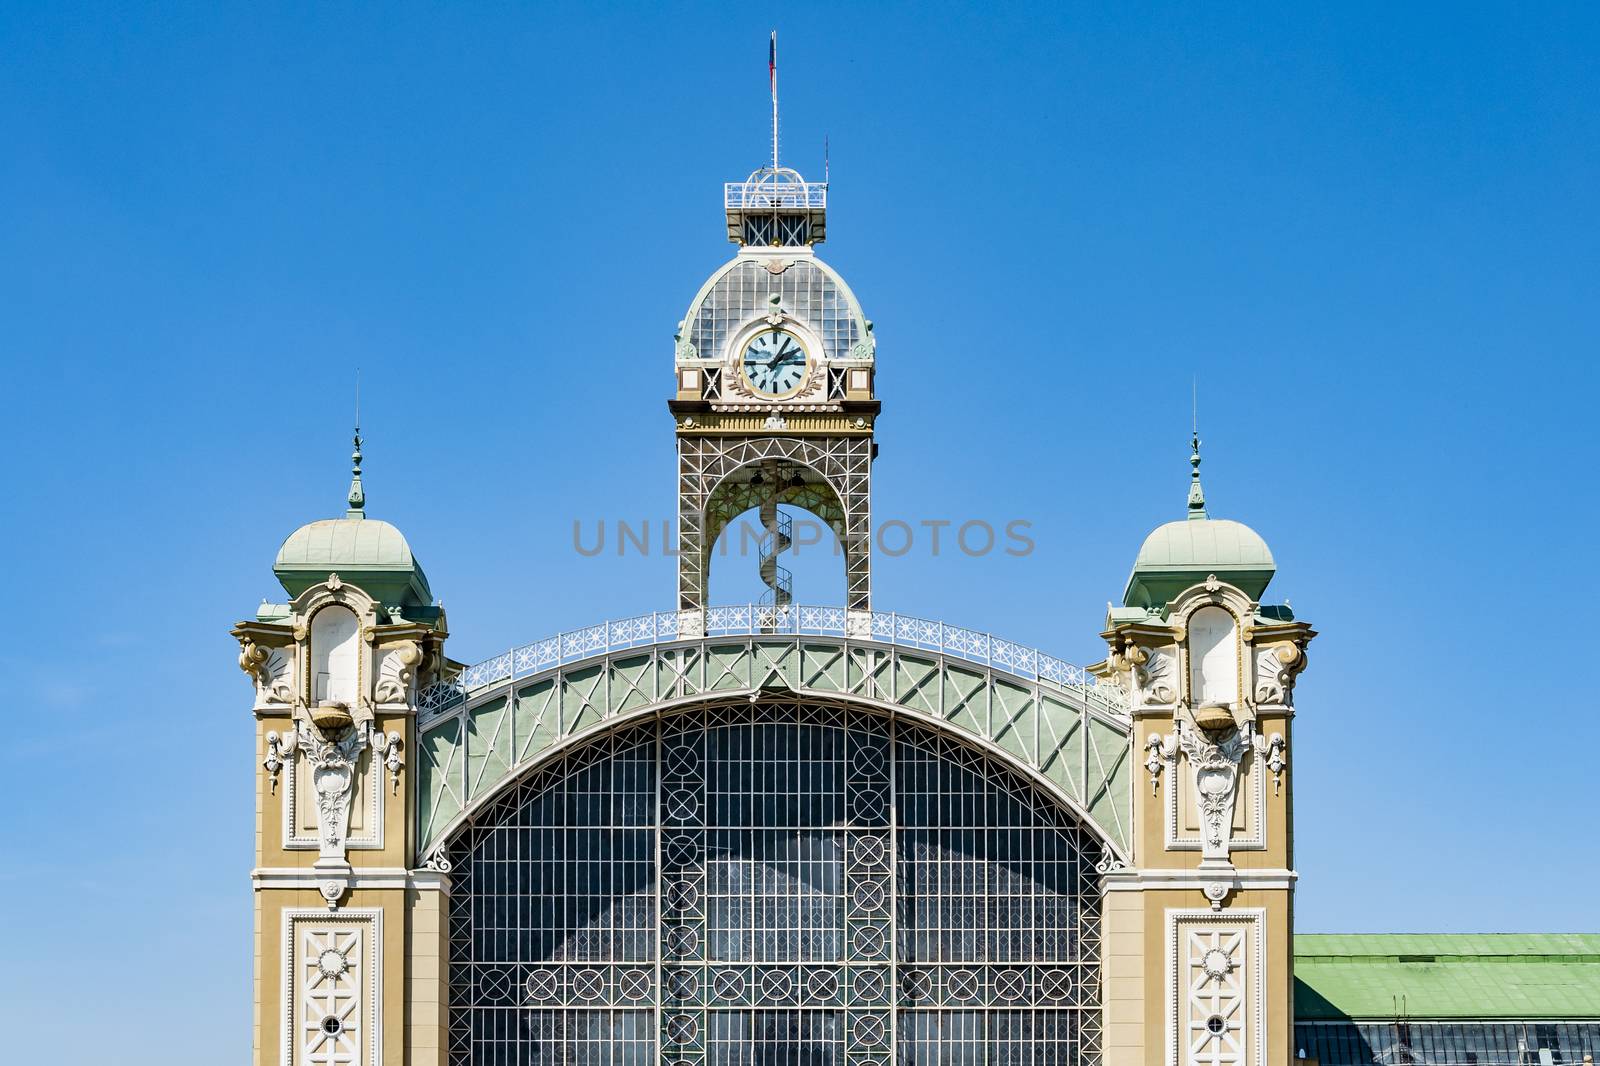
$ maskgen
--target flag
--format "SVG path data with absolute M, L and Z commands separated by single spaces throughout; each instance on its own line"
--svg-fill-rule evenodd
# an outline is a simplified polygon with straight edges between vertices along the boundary
M 771 33 L 769 48 L 769 81 L 771 90 L 775 93 L 776 81 L 776 30 Z

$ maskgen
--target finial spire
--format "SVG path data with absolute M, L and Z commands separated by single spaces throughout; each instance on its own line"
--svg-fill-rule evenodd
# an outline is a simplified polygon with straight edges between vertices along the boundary
M 359 370 L 358 368 L 356 386 L 356 413 L 353 439 L 352 468 L 352 480 L 347 499 L 349 508 L 345 517 L 359 519 L 364 517 L 364 509 L 365 499 L 361 476 L 362 450 L 361 452 L 362 439 L 360 434 L 359 389 Z
M 1192 467 L 1191 480 L 1188 497 L 1188 518 L 1192 520 L 1204 519 L 1208 517 L 1199 469 L 1202 462 L 1200 452 L 1200 439 L 1198 435 L 1197 404 L 1197 383 L 1192 383 L 1192 453 L 1189 461 Z

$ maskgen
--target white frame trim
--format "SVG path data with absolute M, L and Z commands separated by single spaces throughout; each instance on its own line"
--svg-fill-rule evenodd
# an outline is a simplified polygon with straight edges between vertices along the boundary
M 281 979 L 282 1008 L 279 1015 L 282 1028 L 280 1046 L 282 1066 L 296 1066 L 295 980 L 296 972 L 295 943 L 299 924 L 324 926 L 366 925 L 369 942 L 367 964 L 369 968 L 366 993 L 371 997 L 365 1019 L 370 1029 L 368 1066 L 383 1066 L 382 1039 L 383 1014 L 382 967 L 382 908 L 347 908 L 336 911 L 318 908 L 286 908 L 280 912 L 282 932 Z
M 1165 964 L 1166 1034 L 1165 1066 L 1182 1066 L 1179 1038 L 1188 991 L 1186 984 L 1179 981 L 1179 957 L 1181 953 L 1181 936 L 1186 925 L 1193 924 L 1247 927 L 1246 963 L 1254 969 L 1245 975 L 1245 993 L 1248 999 L 1247 1010 L 1253 1017 L 1254 1025 L 1245 1057 L 1250 1066 L 1267 1066 L 1266 986 L 1267 978 L 1265 960 L 1266 910 L 1259 907 L 1221 910 L 1170 908 L 1165 911 L 1166 960 Z

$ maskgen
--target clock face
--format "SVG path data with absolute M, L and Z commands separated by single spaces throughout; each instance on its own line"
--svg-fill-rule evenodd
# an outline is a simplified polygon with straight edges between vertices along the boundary
M 754 389 L 770 396 L 784 395 L 797 389 L 805 379 L 808 363 L 806 351 L 797 338 L 784 330 L 770 330 L 757 335 L 748 345 L 742 357 L 742 365 L 745 378 Z

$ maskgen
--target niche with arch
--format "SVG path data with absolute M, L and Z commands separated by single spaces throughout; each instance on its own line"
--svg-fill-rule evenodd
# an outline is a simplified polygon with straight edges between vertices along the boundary
M 1233 615 L 1222 607 L 1211 605 L 1196 610 L 1188 621 L 1188 636 L 1190 701 L 1193 706 L 1219 705 L 1232 708 L 1238 702 L 1238 651 L 1237 624 Z
M 359 661 L 359 619 L 351 609 L 339 605 L 330 605 L 319 610 L 313 618 L 310 630 L 310 654 L 313 704 L 341 703 L 352 708 L 358 704 Z

